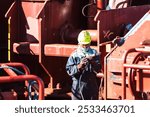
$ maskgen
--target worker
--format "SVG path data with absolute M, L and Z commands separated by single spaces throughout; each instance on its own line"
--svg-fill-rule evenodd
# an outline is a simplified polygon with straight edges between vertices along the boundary
M 72 100 L 94 100 L 98 99 L 99 89 L 97 81 L 98 81 L 96 75 L 100 70 L 101 68 L 100 61 L 100 57 L 96 50 L 91 48 L 90 46 L 91 42 L 91 37 L 88 31 L 81 31 L 78 36 L 78 46 L 76 50 L 74 51 L 73 52 L 68 59 L 67 63 L 66 64 L 66 70 L 69 75 L 70 76 L 71 76 L 73 82 L 72 83 Z

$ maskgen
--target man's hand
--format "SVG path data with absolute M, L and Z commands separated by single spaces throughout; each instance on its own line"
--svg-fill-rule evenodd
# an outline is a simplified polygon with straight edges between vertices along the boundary
M 84 69 L 87 63 L 88 63 L 88 59 L 86 58 L 82 58 L 80 64 L 77 65 L 77 66 L 79 70 L 79 71 Z

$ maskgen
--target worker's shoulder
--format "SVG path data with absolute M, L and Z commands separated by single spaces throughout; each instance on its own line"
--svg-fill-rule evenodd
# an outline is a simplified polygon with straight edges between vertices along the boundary
M 77 52 L 78 54 L 77 50 L 78 49 L 74 50 L 71 54 L 71 56 L 77 56 Z
M 97 50 L 93 48 L 90 48 L 90 51 L 94 52 L 92 53 L 97 53 Z

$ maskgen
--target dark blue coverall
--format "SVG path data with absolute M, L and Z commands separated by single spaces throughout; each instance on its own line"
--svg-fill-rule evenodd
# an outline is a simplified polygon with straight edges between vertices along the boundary
M 101 68 L 100 61 L 100 57 L 98 56 L 94 57 L 94 59 L 88 62 L 84 69 L 81 72 L 78 68 L 77 65 L 80 64 L 81 59 L 88 56 L 92 55 L 96 55 L 97 53 L 98 52 L 94 49 L 90 48 L 86 53 L 82 51 L 82 50 L 79 46 L 70 56 L 68 59 L 66 66 L 66 70 L 69 75 L 70 76 L 71 76 L 73 82 L 72 83 L 72 99 L 76 99 L 80 100 L 84 99 L 85 100 L 94 100 L 98 99 L 98 96 L 99 90 L 97 81 L 96 72 L 99 72 Z

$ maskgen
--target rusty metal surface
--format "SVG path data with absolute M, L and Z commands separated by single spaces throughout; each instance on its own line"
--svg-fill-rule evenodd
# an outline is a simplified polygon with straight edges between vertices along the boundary
M 139 99 L 141 98 L 139 93 L 134 93 L 134 97 L 132 94 L 133 94 L 129 87 L 127 87 L 128 83 L 135 85 L 134 83 L 128 82 L 129 81 L 128 78 L 130 73 L 127 72 L 127 70 L 121 71 L 121 70 L 123 67 L 123 58 L 124 58 L 123 54 L 127 51 L 132 48 L 134 48 L 138 51 L 139 49 L 139 52 L 147 53 L 149 52 L 148 49 L 144 48 L 142 51 L 142 48 L 140 49 L 137 48 L 143 46 L 139 44 L 146 39 L 149 39 L 150 35 L 149 30 L 150 29 L 149 12 L 147 12 L 138 23 L 134 26 L 130 32 L 125 35 L 125 42 L 122 46 L 118 47 L 115 47 L 114 49 L 107 58 L 107 61 L 105 65 L 107 69 L 105 69 L 106 71 L 105 73 L 107 77 L 107 95 L 105 95 L 106 97 L 113 98 L 121 97 L 123 99 Z M 127 64 L 124 64 L 124 67 L 129 67 L 132 69 L 149 69 L 149 64 L 147 67 L 144 63 L 144 61 L 141 61 L 141 63 L 137 63 L 137 65 L 133 65 L 130 63 L 134 62 L 134 58 L 136 57 L 138 53 L 134 53 L 129 54 L 127 58 Z M 115 81 L 113 80 L 117 80 L 117 79 L 122 81 L 118 84 L 121 84 L 122 86 L 122 90 L 117 84 L 115 85 L 111 84 Z M 149 81 L 149 77 L 145 76 L 145 74 L 140 73 L 139 75 L 140 79 L 142 76 L 144 81 L 147 79 L 147 83 Z M 146 86 L 149 85 L 145 82 L 142 82 L 146 84 L 142 84 L 143 88 L 143 92 L 144 92 L 144 89 L 146 89 L 145 92 L 146 92 L 149 87 Z M 122 94 L 118 92 L 115 94 L 117 95 L 110 93 L 118 90 L 121 90 L 119 91 L 123 93 Z M 121 74 L 125 77 L 122 80 L 121 77 L 120 78 Z M 137 79 L 137 83 L 139 82 Z M 133 86 L 131 87 L 135 87 L 137 86 Z M 147 87 L 147 88 L 145 88 L 143 87 Z M 132 65 L 127 65 L 130 64 Z M 117 67 L 116 65 L 117 63 Z
M 127 50 L 123 56 L 123 61 L 122 76 L 122 99 L 126 99 L 126 95 L 130 95 L 128 94 L 126 94 L 126 76 L 127 78 L 126 74 L 126 72 L 128 76 L 127 81 L 128 79 L 128 85 L 130 92 L 130 93 L 133 97 L 133 99 L 135 99 L 139 96 L 137 96 L 137 91 L 141 92 L 144 91 L 142 92 L 147 92 L 150 88 L 148 83 L 150 80 L 150 78 L 146 76 L 145 75 L 144 70 L 148 70 L 149 71 L 150 69 L 150 65 L 145 64 L 145 63 L 144 61 L 141 65 L 141 63 L 135 63 L 135 62 L 128 64 L 126 64 L 127 60 L 126 60 L 129 53 L 134 52 L 140 52 L 135 50 L 137 49 L 134 48 L 130 48 L 132 49 Z M 136 79 L 134 75 L 131 76 L 131 70 L 137 71 L 136 72 L 137 74 Z M 148 53 L 144 51 L 143 50 L 143 54 L 149 54 L 150 52 Z M 128 69 L 129 72 L 127 72 L 127 67 L 131 69 Z M 142 55 L 142 53 L 138 53 L 141 55 Z M 149 74 L 149 72 L 148 72 L 145 74 Z M 136 82 L 138 84 L 135 84 L 135 80 Z M 147 82 L 142 82 L 145 81 Z M 142 56 L 141 57 L 142 59 Z M 148 88 L 145 88 L 146 87 Z
M 72 52 L 78 47 L 78 45 L 64 44 L 46 44 L 44 49 L 46 50 L 44 51 L 46 56 L 56 56 L 65 57 L 69 57 Z M 91 48 L 93 48 L 97 50 L 97 46 L 91 46 Z
M 64 1 L 58 0 L 22 0 L 14 2 L 8 11 L 5 16 L 10 19 L 10 45 L 11 61 L 17 61 L 25 63 L 30 66 L 31 72 L 41 77 L 45 84 L 50 91 L 54 89 L 62 89 L 68 85 L 69 79 L 65 70 L 65 66 L 67 59 L 70 55 L 77 47 L 77 41 L 76 39 L 79 32 L 84 29 L 89 31 L 92 36 L 92 47 L 102 53 L 101 58 L 102 63 L 105 69 L 104 74 L 97 74 L 98 77 L 105 77 L 105 99 L 111 98 L 112 99 L 133 99 L 134 92 L 131 90 L 132 86 L 126 87 L 127 84 L 132 82 L 132 79 L 126 77 L 126 71 L 124 74 L 125 77 L 123 81 L 122 74 L 123 61 L 122 56 L 126 50 L 130 49 L 130 47 L 135 47 L 139 46 L 139 42 L 144 39 L 150 37 L 149 33 L 149 20 L 141 25 L 137 32 L 135 31 L 133 35 L 127 35 L 125 43 L 123 46 L 116 48 L 108 54 L 106 52 L 107 48 L 105 45 L 113 40 L 115 36 L 125 36 L 122 24 L 132 23 L 130 24 L 135 25 L 140 18 L 150 9 L 150 5 L 136 7 L 132 7 L 124 9 L 116 9 L 108 11 L 98 11 L 98 12 L 95 18 L 95 22 L 93 22 L 93 18 L 91 19 L 83 17 L 81 12 L 84 5 L 88 1 L 84 2 L 80 0 L 72 1 L 68 0 Z M 147 91 L 149 87 L 146 82 L 149 76 L 145 75 L 148 72 L 142 71 L 144 75 L 144 78 L 142 82 L 146 84 L 143 88 L 140 82 L 141 71 L 138 71 L 136 81 L 138 85 L 135 87 L 139 90 Z M 128 65 L 134 61 L 135 54 L 133 52 L 127 59 L 127 64 L 124 64 L 124 67 L 130 67 L 133 69 L 141 68 L 145 68 L 148 66 L 136 65 Z M 13 79 L 18 80 L 14 73 L 5 69 L 8 74 L 13 76 Z M 102 0 L 98 0 L 98 7 L 101 7 Z M 140 50 L 140 52 L 150 52 L 146 49 L 144 50 Z M 133 71 L 127 73 L 134 77 Z M 94 29 L 85 29 L 88 27 L 94 27 Z M 115 45 L 110 44 L 112 49 Z M 5 78 L 9 80 L 12 81 L 12 78 Z M 93 8 L 88 10 L 93 12 Z M 97 31 L 95 25 L 95 24 L 97 22 Z M 44 96 L 39 96 L 41 100 Z M 150 61 L 146 61 L 147 65 Z M 29 75 L 29 80 L 32 76 Z M 108 55 L 105 59 L 106 53 Z M 104 42 L 105 44 L 100 44 Z M 103 45 L 100 47 L 99 45 Z
M 81 12 L 77 12 L 81 10 L 81 7 L 80 0 L 72 1 L 52 1 L 46 0 L 48 1 L 15 1 L 10 8 L 6 14 L 6 18 L 10 18 L 10 51 L 11 55 L 10 60 L 13 61 L 17 61 L 25 63 L 30 68 L 32 73 L 36 73 L 39 76 L 43 78 L 45 84 L 53 88 L 57 85 L 58 82 L 61 82 L 63 84 L 60 86 L 64 87 L 63 82 L 64 81 L 68 83 L 70 79 L 66 79 L 67 75 L 62 68 L 66 62 L 66 58 L 57 60 L 60 57 L 64 57 L 69 56 L 70 50 L 68 52 L 67 48 L 59 46 L 61 47 L 58 50 L 56 46 L 45 46 L 47 45 L 56 44 L 56 43 L 60 44 L 64 42 L 61 37 L 62 32 L 68 31 L 65 27 L 73 29 L 81 29 L 79 28 L 85 24 L 81 23 L 84 19 Z M 54 53 L 48 50 L 52 50 L 51 49 L 55 51 L 56 50 L 60 52 Z M 65 44 L 69 43 L 65 37 Z M 64 55 L 62 56 L 62 49 L 66 51 L 63 52 Z M 56 56 L 56 58 L 51 58 L 51 56 Z M 59 72 L 60 74 L 56 73 Z
M 56 56 L 65 57 L 69 57 L 72 52 L 76 49 L 78 45 L 68 44 L 46 44 L 44 47 L 44 52 L 45 56 Z M 17 53 L 18 54 L 36 55 L 39 55 L 39 44 L 31 43 L 32 44 L 28 43 L 24 43 L 20 44 L 18 43 L 14 43 L 13 46 L 13 52 Z M 93 48 L 97 50 L 98 49 L 97 46 L 90 46 Z
M 39 44 L 37 43 L 28 43 L 24 42 L 26 43 L 14 43 L 13 46 L 13 52 L 17 53 L 18 54 L 24 54 L 35 55 L 39 55 Z
M 39 61 L 42 61 L 42 58 L 44 54 L 44 46 L 45 44 L 54 43 L 59 43 L 62 41 L 60 35 L 61 31 L 65 31 L 62 27 L 69 25 L 74 28 L 78 28 L 79 26 L 79 21 L 74 18 L 73 17 L 77 17 L 81 15 L 76 12 L 78 10 L 72 10 L 73 5 L 77 9 L 78 9 L 79 5 L 78 6 L 77 0 L 75 4 L 74 1 L 66 1 L 62 3 L 58 1 L 44 2 L 25 2 L 21 1 L 23 2 L 15 2 L 9 10 L 6 15 L 8 17 L 12 17 L 11 22 L 11 26 L 10 28 L 12 33 L 11 34 L 11 50 L 14 50 L 16 53 L 16 49 L 12 49 L 14 44 L 12 43 L 23 42 L 39 43 Z M 72 16 L 70 14 L 70 13 L 75 14 Z M 16 28 L 15 30 L 12 28 L 14 27 Z M 12 54 L 12 60 L 14 55 Z M 18 14 L 17 16 L 14 11 Z M 19 35 L 14 35 L 17 33 Z M 16 48 L 16 44 L 14 48 L 15 48 Z M 13 31 L 15 32 L 14 34 Z M 12 51 L 10 52 L 13 53 Z
M 98 21 L 98 33 L 99 31 L 98 40 L 99 40 L 98 43 L 99 44 L 106 42 L 112 41 L 113 38 L 107 39 L 109 38 L 104 38 L 105 36 L 105 32 L 109 31 L 113 33 L 113 37 L 118 36 L 124 36 L 123 31 L 122 33 L 123 29 L 122 24 L 126 24 L 130 23 L 134 26 L 145 13 L 150 9 L 150 5 L 145 5 L 147 6 L 141 6 L 131 7 L 123 9 L 116 9 L 108 11 L 103 11 L 103 10 L 98 12 L 95 18 L 95 21 Z M 125 44 L 125 46 L 118 47 L 117 49 L 113 48 L 114 45 L 111 44 L 111 46 L 112 50 L 107 54 L 106 49 L 107 51 L 107 46 L 101 46 L 99 49 L 100 52 L 103 53 L 101 57 L 101 64 L 102 62 L 104 66 L 105 88 L 105 99 L 109 98 L 113 98 L 120 99 L 121 95 L 120 92 L 122 92 L 119 86 L 120 85 L 113 85 L 114 83 L 116 84 L 120 84 L 122 80 L 120 77 L 122 70 L 121 71 L 122 65 L 122 54 L 123 54 L 125 49 L 129 49 L 132 45 L 132 47 L 139 46 L 140 41 L 134 41 L 136 37 L 138 37 L 141 35 L 144 35 L 143 37 L 145 38 L 145 34 L 146 35 L 149 35 L 146 30 L 145 32 L 146 33 L 137 33 L 139 36 L 136 35 L 133 40 L 128 39 L 125 43 L 128 41 L 128 44 Z M 149 25 L 145 25 L 143 29 L 148 30 Z M 128 98 L 132 98 L 129 94 L 127 97 Z M 136 40 L 142 40 L 141 38 L 137 38 Z M 127 93 L 129 91 L 128 87 L 127 89 Z M 138 12 L 136 15 L 137 16 L 133 15 Z M 115 91 L 117 92 L 113 93 L 111 93 Z M 117 50 L 119 49 L 120 51 Z
M 124 36 L 123 32 L 124 32 L 123 24 L 127 24 L 130 23 L 134 26 L 143 15 L 150 9 L 150 5 L 147 5 L 143 6 L 138 6 L 132 7 L 121 9 L 117 9 L 106 11 L 105 10 L 99 11 L 95 17 L 95 21 L 98 21 L 98 33 L 99 31 L 98 40 L 99 40 L 98 44 L 100 44 L 104 42 L 111 41 L 117 36 L 121 36 L 120 37 Z M 105 46 L 101 47 L 100 46 L 100 50 L 103 54 L 102 57 L 102 61 L 103 60 L 107 53 L 106 51 L 107 47 Z M 111 38 L 105 38 L 105 33 L 109 31 L 113 33 L 113 34 Z M 113 45 L 110 46 L 113 47 Z M 102 62 L 103 64 L 103 61 Z

